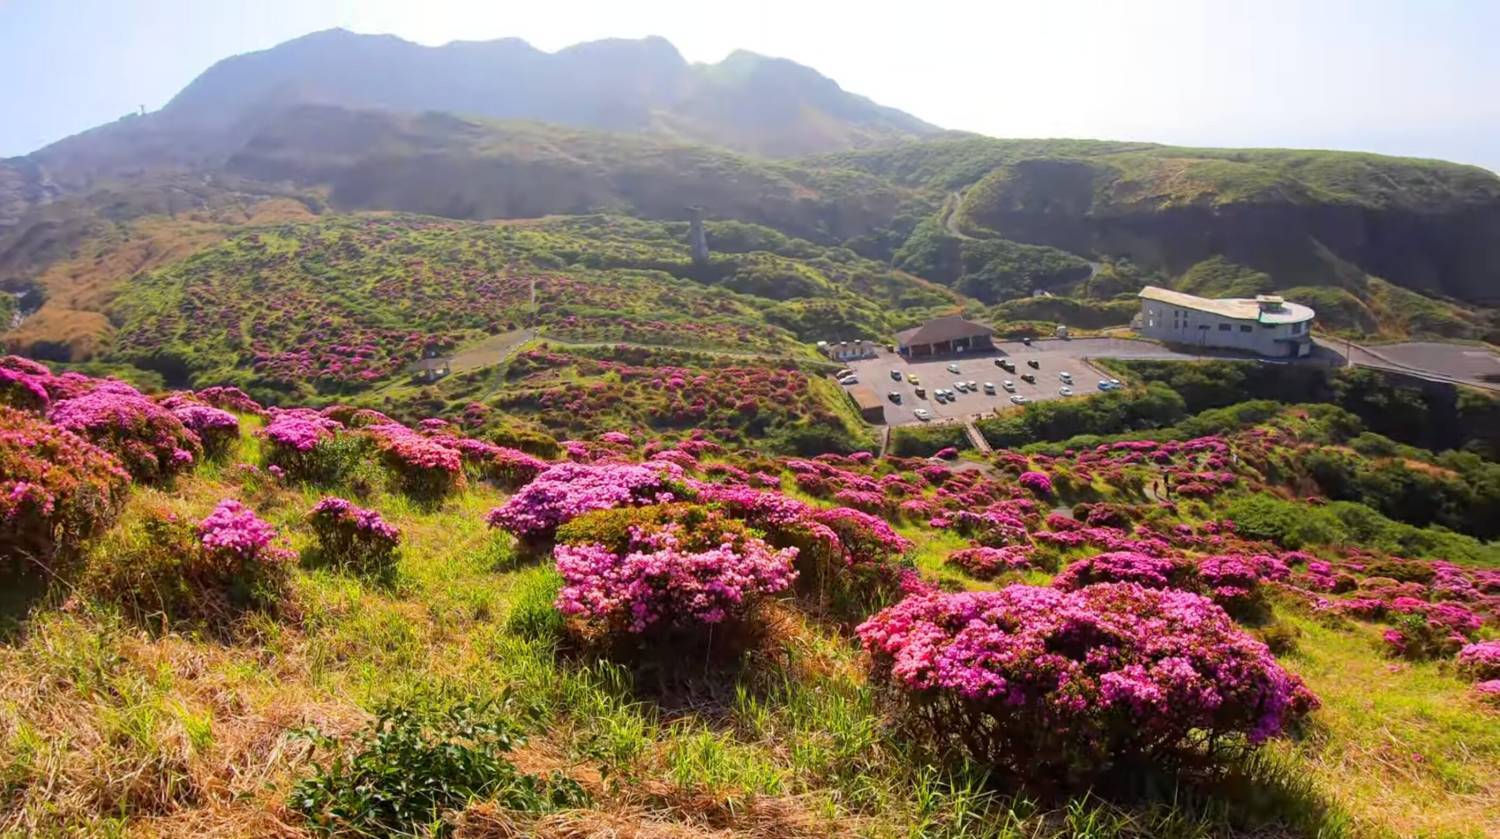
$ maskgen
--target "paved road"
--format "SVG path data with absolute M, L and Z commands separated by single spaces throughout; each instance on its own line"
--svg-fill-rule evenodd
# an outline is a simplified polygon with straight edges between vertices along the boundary
M 1467 385 L 1492 390 L 1500 390 L 1500 354 L 1482 345 L 1429 342 L 1410 342 L 1386 345 L 1368 346 L 1333 340 L 1318 340 L 1319 347 L 1343 360 L 1351 360 L 1355 365 L 1404 373 L 1426 379 Z

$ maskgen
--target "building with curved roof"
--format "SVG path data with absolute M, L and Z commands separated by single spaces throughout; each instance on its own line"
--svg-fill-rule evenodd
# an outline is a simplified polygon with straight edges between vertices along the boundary
M 1136 331 L 1145 337 L 1176 344 L 1241 350 L 1271 357 L 1302 357 L 1311 351 L 1311 326 L 1316 314 L 1310 307 L 1287 301 L 1277 295 L 1260 295 L 1254 298 L 1206 298 L 1154 286 L 1148 286 L 1140 291 L 1141 309 L 1135 324 Z

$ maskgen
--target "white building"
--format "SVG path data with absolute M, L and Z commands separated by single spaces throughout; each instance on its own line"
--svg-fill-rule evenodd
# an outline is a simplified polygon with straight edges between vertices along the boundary
M 1138 294 L 1143 304 L 1135 326 L 1140 335 L 1165 342 L 1192 346 L 1236 349 L 1273 357 L 1297 357 L 1307 355 L 1311 349 L 1310 328 L 1316 313 L 1308 306 L 1288 302 L 1276 295 L 1261 295 L 1254 298 L 1211 299 L 1148 285 Z
M 852 341 L 840 341 L 836 342 L 820 341 L 816 345 L 818 350 L 833 360 L 840 361 L 858 360 L 877 356 L 879 352 L 879 345 L 872 341 L 859 339 Z

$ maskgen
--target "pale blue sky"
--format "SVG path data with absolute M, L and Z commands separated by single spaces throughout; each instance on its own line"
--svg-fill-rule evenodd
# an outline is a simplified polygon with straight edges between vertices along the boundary
M 779 0 L 736 2 L 526 0 L 385 2 L 366 0 L 0 0 L 0 156 L 20 154 L 138 108 L 156 109 L 215 60 L 337 25 L 361 32 L 389 32 L 425 44 L 519 36 L 546 50 L 598 37 L 664 35 L 693 61 L 717 61 L 736 46 L 809 64 L 850 89 L 944 126 L 1009 137 L 1063 136 L 1145 140 L 1194 145 L 1344 148 L 1448 159 L 1500 168 L 1500 1 L 1258 0 L 1251 2 L 924 0 L 918 2 Z

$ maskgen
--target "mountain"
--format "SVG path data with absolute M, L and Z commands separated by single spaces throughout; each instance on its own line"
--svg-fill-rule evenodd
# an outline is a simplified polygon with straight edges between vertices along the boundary
M 1206 295 L 1235 296 L 1278 290 L 1318 308 L 1322 329 L 1360 336 L 1486 339 L 1500 334 L 1500 318 L 1483 308 L 1500 301 L 1500 177 L 1481 169 L 1442 162 L 1325 151 L 1184 148 L 1137 142 L 1063 139 L 1007 140 L 943 131 L 849 93 L 809 68 L 740 51 L 712 66 L 689 64 L 663 39 L 597 41 L 546 54 L 516 39 L 435 47 L 333 30 L 217 63 L 157 113 L 131 116 L 0 164 L 0 290 L 22 294 L 23 325 L 6 336 L 10 346 L 58 359 L 107 355 L 111 305 L 129 280 L 255 224 L 386 210 L 474 221 L 600 214 L 680 222 L 687 206 L 701 206 L 711 220 L 746 222 L 805 241 L 797 270 L 776 270 L 785 290 L 756 281 L 756 294 L 780 301 L 820 286 L 803 275 L 823 271 L 824 249 L 838 248 L 952 290 L 954 304 L 986 309 L 991 319 L 1100 328 L 1127 324 L 1135 291 L 1148 282 Z M 849 312 L 848 298 L 820 301 L 823 322 L 871 324 Z
M 741 51 L 714 65 L 691 65 L 663 38 L 597 40 L 547 54 L 516 38 L 425 47 L 396 37 L 331 30 L 305 36 L 266 50 L 224 59 L 199 76 L 158 112 L 128 118 L 64 140 L 28 156 L 28 166 L 60 171 L 63 182 L 77 186 L 83 179 L 210 164 L 234 152 L 261 127 L 306 104 L 405 113 L 439 112 L 482 119 L 541 121 L 563 126 L 666 137 L 774 157 L 852 149 L 936 134 L 939 129 L 909 115 L 843 91 L 835 82 L 800 64 Z

